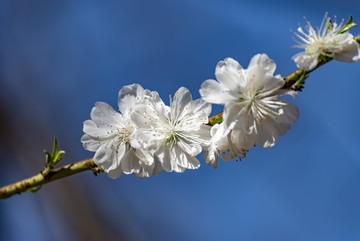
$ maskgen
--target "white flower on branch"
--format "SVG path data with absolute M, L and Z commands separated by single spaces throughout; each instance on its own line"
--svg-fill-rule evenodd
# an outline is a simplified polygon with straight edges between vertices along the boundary
M 148 98 L 152 98 L 155 93 L 143 89 L 139 84 L 125 86 L 119 91 L 118 100 L 118 104 L 120 113 L 116 111 L 109 105 L 103 102 L 97 102 L 91 112 L 91 120 L 85 120 L 83 130 L 85 134 L 82 136 L 81 141 L 85 149 L 91 151 L 95 152 L 94 161 L 99 167 L 103 168 L 110 178 L 118 178 L 122 173 L 129 174 L 133 173 L 138 177 L 147 177 L 159 173 L 162 169 L 160 165 L 154 161 L 152 155 L 143 149 L 135 148 L 132 144 L 132 135 L 135 127 L 130 118 L 130 113 L 135 105 L 139 102 L 143 101 Z
M 347 31 L 349 29 L 355 25 L 350 17 L 349 21 L 344 26 L 344 19 L 340 24 L 332 23 L 329 17 L 325 14 L 321 25 L 316 32 L 308 21 L 304 31 L 302 27 L 298 27 L 298 31 L 300 34 L 293 32 L 298 37 L 300 41 L 294 40 L 299 44 L 294 46 L 306 50 L 297 54 L 293 58 L 298 67 L 306 71 L 309 71 L 313 69 L 317 66 L 320 56 L 324 56 L 333 58 L 336 60 L 349 63 L 357 61 L 360 57 L 360 48 L 358 43 L 354 40 L 354 36 Z
M 223 143 L 227 140 L 224 137 L 222 127 L 224 126 L 221 124 L 216 124 L 211 128 L 210 132 L 211 136 L 211 140 L 208 146 L 204 149 L 204 153 L 203 155 L 204 159 L 208 165 L 212 165 L 215 169 L 217 167 L 217 163 L 220 147 L 219 149 L 219 144 Z
M 231 138 L 231 130 L 227 129 L 223 123 L 219 124 L 215 124 L 211 129 L 210 133 L 212 137 L 209 145 L 204 150 L 204 159 L 208 165 L 212 165 L 215 168 L 217 168 L 217 162 L 220 151 L 221 157 L 224 161 L 228 161 L 237 157 L 240 161 L 247 154 L 247 150 L 241 147 L 239 148 L 236 143 L 232 143 Z
M 205 81 L 202 85 L 200 91 L 201 96 L 208 102 L 225 105 L 223 117 L 224 128 L 223 133 L 228 139 L 230 157 L 234 156 L 234 152 L 242 153 L 255 145 L 260 145 L 266 148 L 272 147 L 276 142 L 279 136 L 284 135 L 290 128 L 290 124 L 296 121 L 299 113 L 298 109 L 294 104 L 290 103 L 285 100 L 277 97 L 287 94 L 296 95 L 294 91 L 281 89 L 286 82 L 279 75 L 273 76 L 276 66 L 275 62 L 269 58 L 266 54 L 258 54 L 253 57 L 247 69 L 243 69 L 238 62 L 231 58 L 220 61 L 217 65 L 215 74 L 218 81 L 210 79 Z M 224 151 L 224 147 L 219 149 Z
M 192 100 L 192 97 L 188 89 L 181 87 L 175 94 L 173 100 L 170 95 L 170 107 L 165 105 L 159 97 L 147 99 L 145 104 L 135 106 L 131 114 L 131 119 L 137 127 L 134 133 L 134 139 L 137 143 L 138 147 L 148 151 L 153 155 L 155 160 L 161 163 L 163 169 L 168 172 L 182 172 L 186 169 L 195 169 L 199 167 L 200 163 L 196 157 L 202 150 L 202 146 L 209 145 L 210 136 L 209 131 L 210 127 L 205 125 L 208 121 L 208 117 L 211 111 L 211 105 L 202 99 Z

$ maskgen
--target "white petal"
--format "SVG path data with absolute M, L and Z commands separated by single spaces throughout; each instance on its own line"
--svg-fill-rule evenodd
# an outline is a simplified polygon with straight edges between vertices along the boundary
M 123 173 L 121 168 L 119 166 L 118 168 L 111 170 L 107 172 L 108 177 L 112 178 L 113 179 L 119 178 L 122 174 Z
M 276 63 L 265 54 L 256 54 L 251 60 L 248 66 L 248 68 L 249 70 L 253 68 L 262 69 L 260 70 L 264 71 L 269 74 L 272 75 L 274 74 L 276 67 Z
M 206 162 L 208 165 L 212 165 L 215 169 L 217 167 L 217 163 L 219 152 L 218 148 L 217 147 L 217 143 L 219 140 L 223 131 L 222 132 L 221 127 L 224 125 L 216 124 L 215 125 L 211 127 L 210 133 L 212 138 L 208 145 L 206 147 L 204 151 L 203 157 Z
M 184 154 L 186 155 L 187 159 L 187 168 L 190 169 L 196 169 L 200 167 L 200 163 L 198 159 L 196 157 L 189 155 L 185 153 Z
M 152 171 L 151 175 L 156 175 L 160 173 L 160 172 L 164 170 L 162 167 L 160 162 L 156 161 L 154 163 L 154 167 Z
M 191 134 L 198 139 L 198 142 L 202 142 L 203 143 L 199 143 L 203 145 L 208 145 L 208 143 L 211 139 L 210 131 L 211 127 L 207 125 L 201 125 L 200 128 L 191 132 L 189 132 L 189 136 Z
M 282 107 L 283 109 L 284 114 L 278 116 L 277 122 L 281 123 L 282 124 L 290 124 L 294 123 L 297 120 L 299 115 L 299 111 L 298 107 L 294 104 L 287 101 L 283 99 L 281 99 L 283 103 L 284 102 L 288 104 Z
M 122 171 L 126 174 L 130 174 L 137 171 L 137 172 L 139 171 L 141 167 L 139 158 L 137 158 L 133 149 L 131 148 L 126 151 L 125 155 L 121 158 L 120 163 Z
M 156 124 L 156 122 L 159 118 L 158 114 L 151 105 L 138 105 L 134 106 L 133 110 L 130 115 L 130 118 L 134 125 L 140 128 L 148 129 L 155 124 Z
M 103 144 L 99 147 L 94 156 L 94 161 L 97 165 L 105 170 L 105 172 L 108 172 L 109 169 L 112 165 L 114 161 L 116 161 L 115 155 L 115 151 L 111 149 L 111 143 L 105 143 L 107 144 Z
M 157 149 L 158 149 L 158 145 L 166 138 L 163 134 L 161 134 L 154 136 L 153 132 L 150 131 L 145 129 L 140 128 L 140 129 L 135 130 L 130 140 L 130 145 L 138 149 L 143 149 L 142 151 L 148 152 L 152 156 Z M 144 158 L 146 156 L 147 161 L 148 160 L 152 159 L 146 155 L 148 154 L 141 153 L 137 153 L 135 154 L 141 156 L 144 154 Z
M 340 61 L 349 63 L 354 62 L 356 62 L 360 57 L 360 48 L 358 43 L 353 39 L 351 39 L 351 40 L 342 45 L 342 50 L 340 53 L 336 53 L 334 56 L 334 59 Z
M 222 151 L 221 150 L 220 155 L 222 159 L 222 160 L 226 161 L 230 161 L 230 160 L 235 158 L 236 156 L 237 158 L 237 153 L 228 151 Z
M 239 81 L 241 81 L 242 77 L 242 66 L 235 60 L 231 58 L 227 58 L 223 61 L 219 61 L 216 67 L 215 74 L 218 81 L 222 84 L 228 89 L 232 90 L 238 88 Z
M 101 128 L 98 127 L 94 121 L 90 120 L 86 120 L 83 124 L 83 132 L 96 139 L 99 141 L 101 140 L 105 140 L 114 135 L 115 134 L 111 133 L 112 129 L 110 126 L 105 125 L 101 125 Z
M 186 88 L 181 86 L 174 96 L 173 100 L 170 107 L 172 110 L 172 114 L 173 114 L 172 118 L 173 120 L 178 119 L 182 112 L 183 114 L 184 108 L 185 106 L 192 101 L 192 97 L 190 91 Z
M 280 89 L 285 83 L 284 79 L 280 77 L 275 77 L 267 75 L 268 76 L 264 76 L 266 77 L 262 79 L 261 84 L 258 89 L 263 89 L 263 91 L 266 95 L 266 93 L 272 93 L 270 94 L 271 96 L 275 95 L 273 91 L 275 89 Z
M 182 151 L 194 156 L 199 154 L 202 150 L 201 144 L 200 141 L 199 142 L 197 138 L 191 138 L 191 136 L 190 136 L 186 139 L 187 138 L 183 138 L 179 141 L 177 143 L 178 146 Z
M 257 135 L 252 135 L 255 141 L 255 144 L 263 146 L 265 148 L 269 148 L 275 145 L 276 141 L 277 141 L 278 137 L 283 135 L 291 128 L 290 124 L 294 123 L 297 120 L 299 113 L 297 106 L 284 100 L 281 101 L 288 103 L 283 108 L 283 114 L 276 117 L 275 119 L 271 118 L 264 119 L 261 123 L 257 125 L 258 133 Z
M 159 113 L 164 113 L 167 106 L 164 103 L 160 97 L 157 91 L 151 91 L 145 90 L 146 94 L 145 96 L 147 101 L 147 104 L 152 105 L 156 112 Z
M 118 168 L 120 165 L 121 167 L 121 162 L 124 160 L 125 156 L 130 155 L 131 153 L 131 148 L 129 148 L 128 144 L 122 143 L 115 147 L 111 147 L 114 148 L 114 152 L 116 153 L 116 157 L 113 161 L 111 167 L 110 165 L 109 170 L 112 170 Z
M 242 107 L 242 105 L 238 103 L 230 103 L 225 106 L 223 116 L 223 123 L 224 123 L 226 128 L 232 129 L 236 125 L 239 120 L 239 117 L 241 113 Z
M 237 157 L 239 157 L 240 158 L 242 154 L 242 147 L 239 147 L 238 149 L 237 145 L 234 144 L 230 142 L 228 142 L 228 145 L 226 150 L 221 150 L 221 153 L 220 151 L 221 156 L 224 161 L 228 161 Z
M 293 59 L 298 67 L 306 71 L 309 71 L 313 69 L 317 66 L 318 62 L 318 57 L 320 56 L 316 54 L 310 55 L 305 54 L 303 55 L 299 55 Z
M 206 118 L 210 115 L 211 111 L 212 108 L 210 103 L 207 102 L 203 99 L 197 99 L 190 103 L 189 103 L 185 106 L 186 112 L 185 111 L 185 116 L 190 116 L 187 114 L 191 113 L 191 115 L 197 116 L 199 117 Z M 207 120 L 204 120 L 204 122 L 207 122 Z
M 169 172 L 173 171 L 171 163 L 170 152 L 167 146 L 167 145 L 164 144 L 162 145 L 161 146 L 159 142 L 158 150 L 157 150 L 154 155 L 155 161 L 159 161 L 160 162 L 162 166 L 165 171 Z
M 275 94 L 279 96 L 285 95 L 287 94 L 293 97 L 294 98 L 296 98 L 298 96 L 298 92 L 297 92 L 293 90 L 288 90 L 281 89 L 277 90 L 274 94 Z
M 352 41 L 356 41 L 354 40 L 354 36 L 348 32 L 346 32 L 341 34 L 337 34 L 334 36 L 332 36 L 331 40 L 333 40 L 332 42 L 336 43 L 336 45 L 342 45 L 348 43 Z
M 145 92 L 141 85 L 137 84 L 134 84 L 125 86 L 119 91 L 118 96 L 118 104 L 120 112 L 124 114 L 128 113 L 135 104 L 137 100 L 137 98 L 145 94 Z
M 102 127 L 119 126 L 123 126 L 122 122 L 124 122 L 122 117 L 120 113 L 116 112 L 111 106 L 104 102 L 96 102 L 94 107 L 93 107 L 90 115 L 92 120 L 95 122 L 98 127 Z
M 127 158 L 126 155 L 128 151 L 128 148 L 126 148 L 126 144 L 120 144 L 113 153 L 114 159 L 113 157 L 112 165 L 108 168 L 105 170 L 105 167 L 104 169 L 107 173 L 107 174 L 109 177 L 114 179 L 119 177 L 122 175 L 123 171 L 121 165 L 122 160 L 123 162 L 124 157 Z
M 180 162 L 178 155 L 180 153 L 179 148 L 175 146 L 176 147 L 171 148 L 169 151 L 170 156 L 170 160 L 167 162 L 170 162 L 171 170 L 172 171 L 178 172 L 181 173 L 185 171 L 186 167 L 183 167 L 178 164 Z M 169 145 L 166 146 L 169 148 Z
M 136 149 L 135 154 L 141 161 L 141 162 L 146 164 L 147 165 L 152 165 L 154 161 L 154 159 L 153 155 L 150 154 L 150 152 L 144 149 Z
M 208 79 L 201 85 L 200 94 L 202 98 L 211 103 L 220 104 L 225 104 L 231 102 L 236 101 L 236 98 L 235 98 L 229 94 L 229 90 L 228 87 L 214 80 L 210 79 Z
M 153 173 L 153 172 L 155 164 L 154 164 L 150 166 L 143 165 L 145 166 L 141 166 L 141 167 L 138 172 L 136 172 L 134 173 L 137 178 L 142 178 L 149 177 L 156 174 Z
M 95 152 L 100 146 L 101 144 L 99 141 L 90 136 L 86 134 L 84 134 L 81 139 L 81 143 L 82 142 L 85 149 L 91 151 Z
M 265 148 L 269 148 L 275 145 L 276 142 L 279 135 L 279 128 L 283 128 L 281 126 L 277 126 L 274 122 L 272 118 L 268 118 L 268 119 L 263 120 L 261 124 L 257 126 L 258 130 L 258 134 L 254 136 L 255 140 L 255 144 L 263 146 Z
M 249 134 L 241 129 L 239 130 L 232 130 L 230 134 L 230 141 L 227 142 L 230 142 L 232 144 L 231 149 L 242 150 L 243 149 L 248 150 L 252 148 L 255 144 L 254 136 L 256 135 L 255 133 L 251 133 Z M 223 148 L 222 146 L 220 150 L 225 150 L 224 146 Z M 226 149 L 230 149 L 231 148 L 228 148 Z
M 197 169 L 200 165 L 199 161 L 194 156 L 190 155 L 179 148 L 179 147 L 176 146 L 172 148 L 171 153 L 172 154 L 174 154 L 170 157 L 176 160 L 176 164 L 183 168 L 192 169 Z M 180 167 L 180 171 L 178 171 L 178 168 L 174 168 L 175 173 L 176 172 L 181 172 L 185 171 L 181 168 Z
M 219 154 L 218 150 L 216 148 L 212 148 L 206 151 L 204 151 L 203 156 L 204 159 L 208 165 L 212 165 L 215 168 L 217 168 L 217 162 Z

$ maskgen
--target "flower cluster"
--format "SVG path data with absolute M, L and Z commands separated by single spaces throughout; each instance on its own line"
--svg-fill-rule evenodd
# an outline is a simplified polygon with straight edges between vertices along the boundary
M 294 91 L 281 89 L 285 82 L 280 76 L 273 76 L 276 64 L 264 54 L 259 54 L 253 57 L 247 69 L 243 69 L 238 62 L 230 58 L 218 63 L 215 74 L 219 82 L 212 80 L 205 81 L 200 89 L 201 99 L 193 100 L 189 90 L 183 87 L 178 90 L 172 99 L 170 95 L 170 106 L 165 105 L 156 91 L 145 90 L 138 84 L 129 85 L 122 88 L 119 93 L 118 105 L 120 113 L 104 102 L 97 102 L 91 112 L 91 119 L 84 122 L 84 134 L 81 140 L 85 149 L 95 152 L 94 160 L 97 165 L 105 170 L 111 178 L 118 178 L 122 173 L 129 174 L 133 173 L 138 177 L 148 177 L 164 170 L 168 172 L 182 172 L 187 169 L 195 169 L 201 166 L 196 156 L 204 150 L 204 158 L 207 163 L 216 167 L 219 153 L 224 161 L 245 155 L 248 149 L 255 145 L 260 145 L 266 148 L 273 146 L 279 136 L 284 134 L 290 129 L 290 125 L 297 120 L 298 110 L 296 106 L 277 96 L 288 94 L 295 95 Z M 211 111 L 210 103 L 223 104 L 225 107 L 222 124 L 216 124 L 211 128 L 208 124 L 208 117 Z
M 274 75 L 276 64 L 265 54 L 257 54 L 251 60 L 246 70 L 235 60 L 231 58 L 227 58 L 217 64 L 215 71 L 216 80 L 208 79 L 201 85 L 200 94 L 202 98 L 193 100 L 189 90 L 182 86 L 176 93 L 174 97 L 170 96 L 170 106 L 165 105 L 157 92 L 144 89 L 138 84 L 124 86 L 118 93 L 118 112 L 104 102 L 97 102 L 91 112 L 91 119 L 84 122 L 84 134 L 81 139 L 85 149 L 95 152 L 94 161 L 101 168 L 112 178 L 116 178 L 123 174 L 133 174 L 142 178 L 151 176 L 159 173 L 163 170 L 167 172 L 183 172 L 187 169 L 197 169 L 201 162 L 195 157 L 203 151 L 204 161 L 216 168 L 219 154 L 224 161 L 244 157 L 250 148 L 256 145 L 268 148 L 274 146 L 280 136 L 284 135 L 300 115 L 297 106 L 280 97 L 287 95 L 296 97 L 297 93 L 286 85 L 285 79 L 278 75 Z M 348 30 L 355 25 L 350 17 L 349 22 L 340 24 L 332 23 L 326 14 L 322 24 L 317 33 L 308 22 L 308 34 L 299 26 L 298 32 L 304 36 L 294 33 L 302 42 L 297 46 L 306 50 L 294 57 L 296 64 L 305 71 L 309 71 L 317 66 L 322 57 L 330 57 L 340 61 L 353 62 L 360 58 L 360 47 Z M 211 112 L 211 103 L 224 105 L 224 111 L 218 119 L 213 119 L 210 124 L 208 117 Z
M 189 90 L 183 87 L 178 90 L 171 101 L 170 106 L 166 106 L 155 91 L 144 90 L 139 84 L 123 86 L 119 93 L 118 104 L 120 113 L 104 102 L 97 102 L 91 112 L 91 119 L 84 122 L 84 134 L 81 140 L 86 150 L 95 151 L 94 162 L 106 172 L 110 178 L 118 178 L 122 173 L 129 174 L 133 173 L 138 177 L 148 177 L 159 173 L 163 170 L 170 172 L 182 172 L 186 169 L 196 169 L 201 165 L 196 157 L 202 150 L 202 146 L 208 145 L 210 141 L 209 126 L 203 125 L 208 122 L 208 117 L 211 111 L 211 105 L 200 98 L 193 101 Z
M 222 124 L 213 126 L 212 134 L 213 139 L 208 151 L 205 152 L 205 160 L 210 164 L 216 166 L 217 157 L 214 153 L 221 152 L 224 160 L 233 158 L 239 154 L 245 154 L 248 149 L 255 145 L 260 145 L 266 148 L 272 147 L 280 136 L 286 133 L 290 128 L 290 124 L 296 121 L 299 114 L 297 107 L 293 104 L 285 100 L 277 97 L 288 94 L 294 96 L 296 92 L 289 90 L 283 90 L 282 88 L 285 82 L 279 75 L 273 76 L 277 64 L 265 54 L 258 54 L 252 58 L 247 69 L 243 69 L 241 65 L 232 58 L 228 58 L 218 63 L 215 73 L 218 81 L 210 79 L 205 81 L 202 85 L 200 91 L 201 96 L 208 102 L 225 105 Z M 226 153 L 228 157 L 224 158 Z
M 122 173 L 129 174 L 134 173 L 139 177 L 147 177 L 160 172 L 161 170 L 155 163 L 151 161 L 151 155 L 145 150 L 139 148 L 135 148 L 131 143 L 133 134 L 136 129 L 136 127 L 129 117 L 133 108 L 139 101 L 143 101 L 157 94 L 156 93 L 145 90 L 139 85 L 133 84 L 122 88 L 119 92 L 118 104 L 121 114 L 116 111 L 110 106 L 103 102 L 97 102 L 91 112 L 91 120 L 85 120 L 83 130 L 86 133 L 82 136 L 81 140 L 85 149 L 95 152 L 94 161 L 100 167 L 112 178 L 118 178 Z

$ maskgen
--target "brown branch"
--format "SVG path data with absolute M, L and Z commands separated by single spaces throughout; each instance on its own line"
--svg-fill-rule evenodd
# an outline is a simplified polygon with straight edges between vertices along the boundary
M 27 191 L 35 191 L 39 189 L 42 185 L 59 179 L 79 173 L 88 170 L 92 170 L 95 175 L 100 172 L 104 171 L 94 163 L 93 158 L 88 159 L 71 164 L 56 169 L 52 169 L 44 175 L 43 171 L 36 175 L 28 178 L 8 185 L 0 188 L 0 199 L 7 198 L 15 194 L 20 194 Z
M 65 177 L 70 176 L 83 171 L 92 170 L 95 175 L 98 173 L 105 172 L 94 163 L 93 158 L 88 159 L 84 160 L 55 169 L 51 169 L 31 177 L 0 188 L 0 199 L 7 198 L 15 194 L 20 194 L 27 191 L 35 191 L 39 189 L 42 185 Z M 285 82 L 286 82 L 282 89 L 290 89 L 294 86 L 301 76 L 308 74 L 316 69 L 332 60 L 332 58 L 324 57 L 318 64 L 315 68 L 310 71 L 305 71 L 301 69 L 298 69 L 284 78 Z M 213 125 L 222 121 L 222 117 L 223 111 L 213 116 L 209 117 L 208 125 L 212 126 Z M 360 34 L 353 39 L 360 44 Z

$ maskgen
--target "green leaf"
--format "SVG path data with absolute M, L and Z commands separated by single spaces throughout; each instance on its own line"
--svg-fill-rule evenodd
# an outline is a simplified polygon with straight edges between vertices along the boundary
M 351 15 L 350 16 L 348 20 L 344 25 L 337 33 L 337 34 L 341 34 L 346 32 L 353 27 L 357 26 L 357 25 L 354 21 L 353 23 L 353 19 Z
M 51 168 L 60 161 L 62 157 L 59 155 L 64 154 L 65 154 L 65 151 L 61 150 L 60 152 L 58 149 L 58 145 L 56 137 L 54 139 L 54 144 L 53 148 L 52 155 L 46 150 L 44 150 L 45 156 L 46 154 L 46 166 L 47 168 Z
M 39 186 L 38 186 L 27 189 L 27 191 L 35 193 L 34 192 L 40 191 L 39 190 L 41 189 L 41 185 Z
M 57 154 L 58 150 L 58 146 L 57 139 L 58 138 L 54 137 L 54 144 L 53 148 L 52 157 L 53 157 Z
M 305 72 L 300 76 L 299 80 L 290 88 L 296 91 L 300 91 L 304 88 L 305 80 L 306 79 L 307 79 L 309 75 Z
M 46 166 L 48 166 L 51 162 L 51 157 L 50 153 L 46 150 L 44 150 L 44 152 L 46 156 Z
M 65 154 L 65 151 L 62 150 L 60 151 L 54 156 L 53 161 L 54 165 L 58 163 L 62 158 L 60 155 L 61 154 Z

